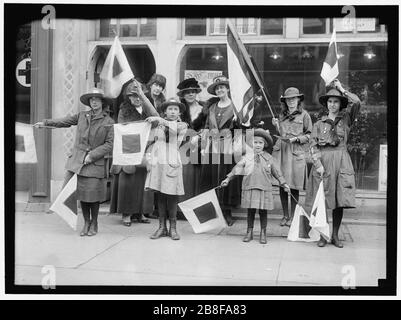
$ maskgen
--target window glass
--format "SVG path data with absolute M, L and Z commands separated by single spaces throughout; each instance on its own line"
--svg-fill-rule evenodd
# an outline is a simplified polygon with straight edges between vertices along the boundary
M 136 37 L 138 34 L 138 19 L 120 19 L 120 37 Z
M 283 18 L 273 19 L 262 18 L 261 21 L 261 32 L 260 30 L 261 35 L 279 35 L 283 34 Z
M 352 128 L 349 138 L 349 149 L 355 171 L 357 188 L 362 189 L 378 190 L 379 156 L 380 144 L 387 144 L 387 128 L 386 124 L 387 106 L 386 79 L 387 75 L 386 64 L 387 45 L 382 43 L 338 43 L 339 65 L 339 79 L 348 90 L 358 95 L 362 102 L 362 107 L 356 123 Z M 265 84 L 269 97 L 269 101 L 277 114 L 280 110 L 280 97 L 288 87 L 298 87 L 305 95 L 305 108 L 315 122 L 323 110 L 318 99 L 325 91 L 325 86 L 320 76 L 321 68 L 327 52 L 327 44 L 274 45 L 266 44 L 253 44 L 247 46 L 248 51 L 253 58 Z M 271 125 L 271 114 L 266 107 L 266 116 L 264 121 L 270 130 L 275 130 Z
M 206 18 L 188 18 L 186 19 L 185 20 L 185 35 L 188 36 L 205 36 L 206 34 Z
M 152 37 L 156 36 L 156 19 L 154 18 L 141 18 L 140 21 L 140 36 L 143 37 Z
M 227 53 L 225 45 L 192 45 L 188 47 L 185 55 L 184 55 L 180 65 L 180 82 L 186 78 L 194 77 L 199 81 L 202 91 L 198 96 L 200 100 L 205 101 L 212 96 L 207 93 L 207 87 L 211 84 L 214 77 L 219 75 L 223 75 L 227 76 Z
M 324 18 L 304 18 L 303 21 L 303 33 L 306 34 L 322 34 L 326 33 L 326 19 Z

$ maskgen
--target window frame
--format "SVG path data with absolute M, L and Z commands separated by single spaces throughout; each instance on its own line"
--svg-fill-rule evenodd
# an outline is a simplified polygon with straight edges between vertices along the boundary
M 121 26 L 120 22 L 120 18 L 115 19 L 117 20 L 117 24 L 116 26 L 117 30 L 117 34 L 120 39 L 123 39 L 128 41 L 139 40 L 153 40 L 157 39 L 157 18 L 152 18 L 150 19 L 155 19 L 156 23 L 156 27 L 155 30 L 156 34 L 153 36 L 141 36 L 140 28 L 141 26 L 140 21 L 141 17 L 137 18 L 139 23 L 137 25 L 137 36 L 127 36 L 129 37 L 124 36 L 120 36 L 120 26 Z M 101 37 L 100 34 L 100 28 L 101 20 L 103 19 L 98 19 L 96 25 L 96 30 L 95 37 L 96 41 L 106 41 L 112 39 L 114 38 L 112 37 Z

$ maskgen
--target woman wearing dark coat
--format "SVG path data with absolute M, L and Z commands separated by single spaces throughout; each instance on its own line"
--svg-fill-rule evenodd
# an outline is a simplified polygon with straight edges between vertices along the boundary
M 77 114 L 59 119 L 46 119 L 35 124 L 36 127 L 49 126 L 60 128 L 76 125 L 77 129 L 73 152 L 68 158 L 66 165 L 66 172 L 63 188 L 75 173 L 77 176 L 77 197 L 80 201 L 85 223 L 80 235 L 83 236 L 87 235 L 92 236 L 98 232 L 98 223 L 97 219 L 98 215 L 100 201 L 104 201 L 106 193 L 105 156 L 112 150 L 113 144 L 113 126 L 114 122 L 103 108 L 107 106 L 111 101 L 105 97 L 103 91 L 97 88 L 93 88 L 90 92 L 81 96 L 80 101 L 85 105 L 90 107 L 91 111 L 82 111 Z
M 212 84 L 207 89 L 209 93 L 218 97 L 210 100 L 210 105 L 207 110 L 207 116 L 203 132 L 201 134 L 202 156 L 200 192 L 204 192 L 220 185 L 221 181 L 225 179 L 227 175 L 235 165 L 234 156 L 232 150 L 232 145 L 234 134 L 234 129 L 241 129 L 239 121 L 235 117 L 235 108 L 229 96 L 229 81 L 225 76 L 215 77 Z M 240 204 L 241 196 L 241 177 L 236 177 L 228 187 L 216 190 L 222 210 L 228 225 L 232 226 L 234 222 L 231 211 Z
M 324 107 L 328 109 L 328 114 L 323 116 L 314 124 L 311 136 L 311 149 L 313 164 L 309 179 L 306 195 L 305 205 L 308 209 L 312 207 L 314 199 L 321 181 L 323 180 L 324 189 L 326 201 L 326 209 L 331 209 L 333 221 L 332 243 L 337 247 L 341 248 L 344 246 L 339 239 L 338 234 L 342 219 L 344 208 L 355 208 L 355 175 L 351 159 L 347 149 L 347 142 L 351 127 L 359 112 L 361 104 L 359 99 L 356 95 L 345 90 L 338 80 L 334 80 L 334 89 L 329 90 L 327 94 L 320 97 L 319 100 Z M 327 242 L 322 236 L 317 246 L 322 247 L 326 245 Z
M 179 197 L 179 202 L 192 198 L 200 193 L 200 175 L 201 171 L 200 158 L 200 150 L 197 143 L 192 145 L 191 138 L 198 134 L 199 130 L 204 127 L 206 119 L 206 103 L 196 100 L 196 96 L 201 90 L 197 80 L 193 78 L 182 80 L 177 87 L 178 91 L 177 94 L 180 98 L 181 103 L 186 107 L 181 119 L 188 124 L 188 128 L 186 136 L 180 150 L 183 163 L 183 171 L 185 195 Z
M 141 223 L 151 223 L 148 219 L 144 218 L 142 214 L 148 214 L 152 212 L 153 208 L 152 204 L 147 203 L 144 199 L 144 187 L 147 173 L 146 166 L 142 166 L 126 165 L 127 166 L 112 165 L 110 172 L 113 174 L 113 179 L 111 192 L 110 213 L 121 213 L 124 226 L 130 226 L 132 218 Z M 122 123 L 136 121 L 143 121 L 150 115 L 146 111 L 142 109 L 142 102 L 137 93 L 132 90 L 136 82 L 132 82 L 125 88 L 125 101 L 120 105 L 118 117 L 118 123 Z

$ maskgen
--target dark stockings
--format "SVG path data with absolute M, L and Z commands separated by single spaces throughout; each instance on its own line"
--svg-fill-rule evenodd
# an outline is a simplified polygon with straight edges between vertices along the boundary
M 169 195 L 161 193 L 158 193 L 158 206 L 159 216 L 162 217 L 167 217 L 172 220 L 175 220 L 177 216 L 177 208 L 178 196 L 176 195 Z M 168 211 L 168 216 L 167 214 Z
M 342 221 L 343 215 L 343 208 L 335 208 L 337 209 L 333 209 L 332 213 L 333 223 L 333 238 L 337 239 L 338 241 L 338 234 L 340 226 Z
M 256 212 L 256 209 L 248 209 L 247 221 L 247 225 L 248 229 L 253 229 L 254 225 L 255 216 Z M 267 210 L 259 210 L 260 219 L 261 229 L 266 229 L 267 225 Z
M 291 189 L 291 193 L 294 197 L 293 199 L 291 196 L 291 215 L 289 215 L 288 206 L 288 193 L 283 190 L 285 189 L 281 187 L 279 188 L 280 194 L 280 198 L 284 214 L 284 217 L 288 219 L 287 220 L 293 217 L 295 210 L 296 205 L 299 200 L 299 190 L 295 189 Z
M 100 203 L 98 202 L 87 202 L 81 201 L 81 206 L 83 214 L 84 220 L 86 222 L 94 221 L 97 222 L 98 215 Z

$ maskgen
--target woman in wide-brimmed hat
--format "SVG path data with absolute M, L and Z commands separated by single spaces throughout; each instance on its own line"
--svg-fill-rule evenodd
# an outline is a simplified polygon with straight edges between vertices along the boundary
M 350 155 L 347 150 L 347 142 L 351 127 L 359 112 L 361 104 L 359 99 L 356 95 L 345 90 L 339 81 L 335 80 L 333 84 L 335 88 L 331 89 L 324 95 L 319 98 L 320 103 L 327 109 L 327 115 L 322 116 L 314 125 L 311 136 L 311 149 L 313 164 L 309 179 L 306 195 L 305 207 L 311 209 L 314 199 L 321 181 L 323 180 L 326 202 L 326 209 L 331 209 L 333 221 L 332 242 L 336 247 L 342 248 L 343 245 L 338 236 L 338 232 L 341 224 L 344 208 L 355 208 L 355 182 L 354 171 Z M 326 245 L 327 239 L 321 237 L 318 246 L 322 247 Z
M 153 210 L 153 205 L 147 201 L 150 196 L 144 193 L 144 188 L 147 171 L 146 166 L 140 165 L 127 165 L 123 166 L 117 165 L 112 165 L 110 171 L 113 175 L 113 178 L 111 190 L 110 213 L 118 213 L 122 215 L 123 224 L 130 227 L 132 220 L 141 223 L 151 223 L 148 219 L 144 218 L 142 214 L 150 214 Z M 125 101 L 119 106 L 118 123 L 123 123 L 135 121 L 144 121 L 150 114 L 143 107 L 143 102 L 139 96 L 138 91 L 138 87 L 145 91 L 145 86 L 138 81 L 132 80 L 126 87 L 124 93 Z
M 242 174 L 244 177 L 242 182 L 241 205 L 242 208 L 247 208 L 248 212 L 247 217 L 247 233 L 243 240 L 245 242 L 250 242 L 253 238 L 253 229 L 256 210 L 259 210 L 261 230 L 260 235 L 260 243 L 266 244 L 267 210 L 274 210 L 274 204 L 272 190 L 273 177 L 279 181 L 282 188 L 289 192 L 290 190 L 283 177 L 279 168 L 271 155 L 267 151 L 267 147 L 272 145 L 273 141 L 269 132 L 260 128 L 256 128 L 253 134 L 253 153 L 247 154 L 241 159 L 228 175 L 226 179 L 222 181 L 221 186 L 226 187 L 235 175 Z
M 305 190 L 307 183 L 307 168 L 304 145 L 309 143 L 309 139 L 312 129 L 312 122 L 310 116 L 303 108 L 304 95 L 295 87 L 290 87 L 285 90 L 284 94 L 280 98 L 282 106 L 282 111 L 279 116 L 279 119 L 273 118 L 273 123 L 279 130 L 280 136 L 273 148 L 272 154 L 279 165 L 285 179 L 291 189 L 291 209 L 289 209 L 288 202 L 288 194 L 283 188 L 279 188 L 281 202 L 283 210 L 283 217 L 280 223 L 281 226 L 290 226 L 295 209 L 296 204 L 299 198 L 299 190 Z
M 201 88 L 198 82 L 195 78 L 189 78 L 180 82 L 177 87 L 178 91 L 177 94 L 184 105 L 185 109 L 180 119 L 190 126 L 183 143 L 181 146 L 181 150 L 189 150 L 184 154 L 188 158 L 183 165 L 183 171 L 185 195 L 179 197 L 179 201 L 181 202 L 193 197 L 200 193 L 200 172 L 201 168 L 200 161 L 200 149 L 197 142 L 191 144 L 191 139 L 197 135 L 200 129 L 204 127 L 206 119 L 207 108 L 204 102 L 197 100 L 197 94 L 201 92 Z M 179 211 L 179 216 L 183 217 L 181 213 Z
M 154 143 L 151 149 L 147 151 L 148 155 L 148 172 L 145 184 L 145 189 L 155 191 L 157 196 L 159 219 L 159 228 L 151 235 L 151 239 L 157 239 L 163 236 L 169 235 L 173 240 L 180 240 L 177 230 L 177 212 L 178 196 L 184 195 L 184 188 L 182 172 L 182 163 L 179 150 L 179 146 L 183 140 L 188 125 L 181 120 L 180 116 L 185 111 L 185 107 L 177 98 L 171 98 L 160 106 L 161 113 L 165 115 L 164 118 L 160 117 L 153 105 L 145 102 L 144 106 L 149 108 L 151 116 L 145 120 L 158 125 L 153 132 Z M 167 216 L 170 222 L 170 229 L 168 233 L 166 224 Z
M 201 135 L 202 151 L 201 184 L 200 182 L 201 192 L 207 191 L 219 185 L 221 180 L 223 180 L 233 167 L 235 163 L 234 155 L 232 149 L 232 143 L 234 135 L 234 129 L 241 129 L 239 121 L 235 115 L 235 107 L 230 97 L 230 91 L 229 80 L 224 76 L 218 76 L 213 79 L 213 83 L 206 89 L 209 93 L 217 97 L 212 98 L 209 103 L 204 129 Z M 219 201 L 223 211 L 223 214 L 230 227 L 234 222 L 232 215 L 232 209 L 240 204 L 241 184 L 241 177 L 237 177 L 227 188 L 217 190 Z
M 68 158 L 66 165 L 66 172 L 64 185 L 69 181 L 74 174 L 77 174 L 77 197 L 80 201 L 85 223 L 80 235 L 83 236 L 87 235 L 92 236 L 96 234 L 98 230 L 98 224 L 97 220 L 100 202 L 105 200 L 106 194 L 105 157 L 112 149 L 113 143 L 113 121 L 104 109 L 112 101 L 104 95 L 103 90 L 96 88 L 92 88 L 88 93 L 84 94 L 80 97 L 80 101 L 85 105 L 90 107 L 90 111 L 83 111 L 71 116 L 59 119 L 46 119 L 35 124 L 36 127 L 49 126 L 60 128 L 76 125 L 77 129 L 74 147 L 71 154 Z

